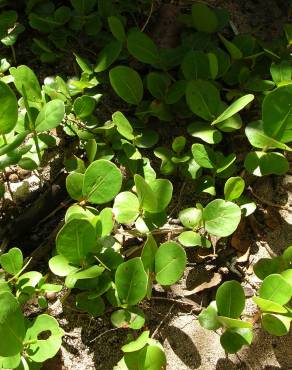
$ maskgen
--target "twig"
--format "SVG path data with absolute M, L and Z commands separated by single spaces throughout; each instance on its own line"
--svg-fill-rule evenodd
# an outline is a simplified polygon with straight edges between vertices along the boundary
M 90 341 L 89 343 L 91 343 L 99 339 L 103 336 L 110 332 L 116 331 L 120 329 L 125 329 L 123 328 L 113 328 L 111 329 L 110 329 L 102 333 Z
M 180 300 L 171 298 L 155 296 L 152 296 L 151 299 L 158 300 L 162 300 L 172 302 L 174 302 L 174 304 L 179 304 L 187 306 L 191 306 L 194 308 L 191 310 L 197 313 L 199 313 L 202 311 L 202 307 L 195 303 Z
M 172 311 L 175 305 L 175 303 L 173 303 L 168 312 L 164 317 L 163 319 L 159 324 L 151 336 L 151 338 L 154 338 L 163 324 L 166 322 Z
M 148 16 L 146 20 L 146 21 L 141 29 L 141 33 L 142 31 L 143 33 L 146 28 L 151 18 L 153 12 L 154 6 L 154 1 L 152 0 L 151 3 L 150 11 Z

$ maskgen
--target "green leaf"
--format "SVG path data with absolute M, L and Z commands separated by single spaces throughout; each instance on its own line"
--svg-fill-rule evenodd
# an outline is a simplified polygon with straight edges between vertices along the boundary
M 42 109 L 38 115 L 35 122 L 36 131 L 41 132 L 50 130 L 59 126 L 63 119 L 65 114 L 65 108 L 64 103 L 62 100 L 56 99 L 46 103 L 46 104 Z
M 76 308 L 82 311 L 88 312 L 91 316 L 96 317 L 103 315 L 105 310 L 105 305 L 103 299 L 99 297 L 90 298 L 90 292 L 83 292 L 76 295 Z
M 78 118 L 83 119 L 89 116 L 93 113 L 96 103 L 95 99 L 92 96 L 84 95 L 83 96 L 76 98 L 73 104 L 73 109 L 75 113 Z
M 206 168 L 212 168 L 210 169 L 216 168 L 216 155 L 214 151 L 210 148 L 209 147 L 202 144 L 196 143 L 197 144 L 193 144 L 191 149 L 192 151 L 193 156 L 195 160 L 201 167 Z
M 274 302 L 270 300 L 264 299 L 263 298 L 254 296 L 252 299 L 259 307 L 263 312 L 279 313 L 283 313 L 284 314 L 288 312 L 287 309 L 278 303 Z
M 148 280 L 141 258 L 135 257 L 125 262 L 120 264 L 117 269 L 115 275 L 115 282 L 118 295 L 120 299 L 123 304 L 134 305 L 138 303 L 146 296 L 147 290 L 147 284 Z
M 193 113 L 207 121 L 213 121 L 217 114 L 220 104 L 220 97 L 218 89 L 211 83 L 207 81 L 201 80 L 194 80 L 188 82 L 186 89 L 186 100 L 188 105 Z
M 165 99 L 168 87 L 170 85 L 170 81 L 169 77 L 165 74 L 156 72 L 150 72 L 147 76 L 146 81 L 147 85 L 147 89 L 148 89 L 152 96 L 159 100 L 163 100 Z
M 266 331 L 272 335 L 277 336 L 282 336 L 288 334 L 288 333 L 290 329 L 291 318 L 282 315 L 276 314 L 263 313 L 262 320 L 261 319 L 262 326 Z
M 0 295 L 0 335 L 2 339 L 0 342 L 0 356 L 7 357 L 13 356 L 17 354 L 22 351 L 23 347 L 23 341 L 25 334 L 25 328 L 24 317 L 21 310 L 20 306 L 17 300 L 11 293 L 7 292 L 2 292 Z
M 292 85 L 285 85 L 287 86 L 282 86 L 274 90 L 270 93 L 264 98 L 262 106 L 263 128 L 265 133 L 269 136 L 281 142 L 286 143 L 292 141 L 292 106 L 291 102 L 292 96 Z
M 60 348 L 62 343 L 62 337 L 64 333 L 63 329 L 60 328 L 58 323 L 56 319 L 46 314 L 42 314 L 37 317 L 27 330 L 25 338 L 25 341 L 31 341 L 35 343 L 28 345 L 27 354 L 32 361 L 36 362 L 41 363 L 45 361 L 50 358 L 52 358 L 56 355 Z M 48 331 L 51 333 L 47 339 L 39 339 L 42 333 Z
M 290 62 L 286 60 L 282 60 L 280 63 L 276 63 L 274 62 L 271 64 L 270 71 L 273 80 L 277 85 L 278 83 L 286 81 L 291 80 L 291 74 L 292 70 Z
M 231 235 L 236 229 L 240 221 L 241 217 L 241 211 L 239 207 L 235 204 L 231 202 L 227 202 L 221 199 L 215 199 L 206 206 L 203 211 L 203 219 L 205 226 L 206 231 L 213 235 L 224 237 Z
M 240 59 L 244 56 L 243 55 L 240 49 L 233 43 L 227 40 L 223 35 L 219 34 L 219 37 L 222 42 L 229 53 L 231 57 L 231 58 L 235 60 Z
M 169 285 L 173 284 L 179 280 L 182 276 L 186 265 L 186 254 L 183 248 L 178 244 L 174 242 L 168 242 L 161 244 L 155 256 L 155 269 L 156 279 L 159 284 L 164 285 Z
M 99 266 L 94 265 L 90 267 L 89 267 L 84 270 L 78 271 L 74 271 L 70 273 L 70 278 L 72 278 L 78 280 L 89 279 L 93 279 L 99 276 L 104 272 L 104 268 Z
M 117 131 L 124 137 L 129 140 L 134 140 L 133 129 L 130 123 L 124 115 L 124 114 L 118 111 L 112 115 L 112 119 L 113 123 L 117 126 Z
M 155 256 L 158 249 L 157 244 L 154 238 L 151 234 L 148 234 L 147 239 L 143 247 L 141 254 L 141 259 L 143 263 L 145 271 L 148 272 L 154 272 L 155 268 Z
M 218 310 L 218 315 L 237 319 L 243 311 L 245 304 L 245 297 L 243 289 L 240 284 L 240 283 L 234 280 L 232 280 L 224 283 L 219 287 L 216 293 L 216 302 Z
M 113 88 L 117 95 L 128 103 L 138 105 L 141 101 L 143 97 L 143 84 L 141 78 L 138 73 L 134 70 L 128 67 L 124 66 L 117 66 L 110 70 L 109 75 L 111 84 Z
M 29 67 L 22 65 L 17 68 L 13 67 L 9 69 L 10 73 L 13 77 L 13 79 L 15 86 L 18 91 L 22 96 L 26 96 L 29 102 L 41 102 L 42 100 L 41 90 L 40 85 L 37 78 L 35 74 Z
M 189 134 L 194 137 L 199 138 L 209 144 L 215 144 L 219 143 L 222 139 L 222 136 L 221 132 L 214 128 L 209 124 L 205 122 L 194 122 L 189 125 L 188 125 L 187 129 Z
M 214 125 L 223 121 L 226 120 L 234 115 L 241 110 L 247 105 L 254 99 L 254 95 L 250 94 L 248 94 L 241 97 L 235 101 L 222 113 L 212 122 L 212 125 Z
M 22 269 L 23 265 L 23 256 L 21 250 L 18 248 L 11 248 L 8 252 L 1 255 L 0 258 L 0 263 L 3 269 L 7 272 L 12 275 L 15 275 Z
M 167 93 L 165 97 L 165 102 L 168 104 L 174 104 L 176 103 L 185 95 L 186 87 L 187 82 L 184 80 L 179 80 L 175 82 L 168 88 L 168 89 Z
M 122 182 L 122 176 L 120 170 L 114 164 L 107 160 L 100 159 L 93 162 L 90 165 L 87 169 L 84 175 L 83 191 L 83 195 L 87 200 L 89 202 L 97 204 L 101 204 L 106 203 L 113 199 L 117 195 L 121 188 Z
M 270 258 L 262 258 L 257 262 L 256 263 L 253 268 L 254 272 L 259 279 L 263 280 L 269 275 L 279 273 L 283 270 L 283 261 L 281 257 L 276 257 L 272 259 Z
M 17 100 L 15 95 L 8 85 L 7 85 L 2 81 L 0 81 L 0 103 L 1 107 L 0 120 L 0 135 L 7 134 L 13 130 L 16 125 L 18 117 L 18 107 Z
M 155 194 L 150 186 L 140 175 L 136 174 L 134 177 L 135 185 L 140 207 L 147 211 L 151 212 L 156 210 L 157 206 L 157 198 Z
M 238 329 L 226 330 L 220 338 L 220 342 L 225 351 L 229 353 L 235 353 L 239 351 L 242 347 L 244 345 L 250 345 L 252 341 L 252 331 L 249 329 L 245 328 L 242 328 Z
M 114 326 L 120 328 L 129 328 L 133 329 L 138 330 L 144 326 L 145 322 L 145 316 L 142 310 L 136 307 L 134 307 L 126 310 L 125 309 L 121 309 L 112 313 L 111 318 L 110 318 L 113 325 Z
M 284 155 L 280 153 L 276 152 L 270 152 L 266 153 L 264 152 L 257 151 L 255 152 L 249 152 L 245 159 L 244 165 L 248 172 L 256 176 L 264 176 L 272 174 L 281 175 L 285 174 L 289 170 L 289 165 L 288 161 Z
M 193 207 L 185 209 L 179 212 L 179 219 L 183 225 L 184 226 L 191 229 L 194 227 L 199 226 L 201 222 L 202 218 L 202 210 Z
M 281 149 L 289 151 L 291 151 L 292 149 L 285 144 L 272 138 L 264 133 L 263 126 L 263 122 L 261 121 L 255 121 L 248 124 L 245 129 L 245 133 L 251 145 L 255 147 L 255 148 L 276 149 Z
M 122 44 L 120 41 L 114 40 L 110 42 L 99 52 L 96 64 L 94 68 L 94 72 L 99 73 L 105 71 L 112 64 L 116 61 L 120 54 L 122 49 Z
M 176 154 L 180 154 L 184 149 L 186 144 L 186 138 L 183 136 L 176 136 L 172 143 L 172 149 Z
M 129 53 L 135 57 L 138 60 L 143 63 L 151 64 L 151 65 L 155 64 L 159 64 L 160 60 L 159 52 L 157 47 L 150 37 L 144 33 L 137 30 L 134 30 L 129 33 L 127 40 L 127 46 Z
M 127 369 L 131 369 L 138 368 L 135 366 L 139 366 L 139 369 L 144 370 L 148 369 L 155 370 L 160 370 L 165 368 L 166 364 L 166 357 L 162 346 L 158 342 L 153 340 L 148 340 L 151 341 L 151 345 L 148 345 L 138 351 L 125 354 L 124 358 L 127 368 Z
M 265 278 L 259 290 L 259 297 L 283 305 L 289 302 L 291 298 L 292 294 L 292 286 L 279 274 L 271 274 Z
M 90 75 L 91 74 L 93 73 L 93 69 L 88 60 L 82 57 L 75 53 L 74 54 L 74 55 L 76 59 L 77 64 L 78 64 L 82 71 Z
M 113 207 L 113 211 L 115 216 L 115 218 L 119 223 L 123 223 L 128 224 L 135 221 L 139 214 L 139 201 L 137 197 L 137 196 L 132 193 L 127 191 L 128 192 L 123 192 L 117 195 L 115 199 Z
M 71 263 L 78 265 L 82 265 L 86 257 L 89 253 L 94 251 L 96 247 L 96 233 L 94 228 L 89 221 L 81 219 L 73 219 L 64 225 L 59 232 L 56 239 L 56 246 L 58 253 L 62 255 Z
M 185 56 L 182 62 L 181 67 L 183 73 L 186 80 L 208 79 L 210 73 L 209 68 L 209 61 L 207 55 L 203 52 L 199 50 L 190 50 Z
M 224 192 L 225 200 L 230 201 L 237 199 L 241 196 L 244 190 L 245 186 L 245 181 L 240 177 L 230 177 L 226 182 L 224 188 Z
M 121 350 L 126 353 L 131 352 L 135 352 L 143 348 L 147 343 L 149 339 L 149 336 L 150 332 L 148 331 L 144 331 L 135 341 L 131 341 L 131 342 L 121 347 Z
M 211 78 L 214 79 L 217 77 L 218 73 L 218 60 L 216 54 L 209 52 L 207 55 L 209 62 L 209 66 Z
M 198 319 L 199 322 L 202 327 L 209 330 L 216 330 L 220 328 L 221 326 L 220 322 L 216 319 L 218 319 L 216 302 L 212 301 L 207 308 L 206 308 L 199 314 Z
M 211 242 L 206 238 L 195 232 L 191 231 L 185 231 L 179 235 L 178 239 L 181 244 L 186 247 L 192 247 L 197 246 L 201 247 L 210 248 L 211 246 Z
M 221 324 L 224 327 L 230 329 L 243 328 L 247 328 L 252 329 L 252 327 L 253 327 L 251 322 L 247 322 L 239 319 L 235 319 L 227 317 L 222 316 L 218 316 L 218 320 Z
M 66 181 L 66 188 L 68 193 L 72 199 L 79 201 L 81 201 L 83 198 L 82 188 L 83 188 L 84 175 L 80 173 L 74 172 L 72 172 L 67 176 Z
M 216 32 L 218 25 L 218 20 L 215 12 L 209 8 L 206 4 L 200 3 L 196 3 L 192 5 L 192 17 L 193 23 L 198 32 L 199 31 L 208 33 L 212 33 Z
M 101 237 L 104 237 L 110 234 L 111 234 L 112 231 L 114 226 L 114 218 L 113 209 L 111 208 L 106 207 L 100 212 L 99 217 L 99 224 L 101 228 L 102 229 L 98 229 L 98 226 L 97 228 L 98 232 Z
M 171 182 L 169 180 L 165 179 L 155 179 L 149 183 L 151 189 L 156 199 L 156 204 L 155 202 L 152 206 L 150 211 L 150 209 L 147 211 L 154 213 L 158 213 L 164 211 L 170 202 L 172 198 L 173 187 Z
M 112 16 L 108 17 L 108 22 L 110 30 L 113 35 L 116 39 L 122 43 L 126 40 L 126 36 L 124 26 L 120 19 L 116 16 Z

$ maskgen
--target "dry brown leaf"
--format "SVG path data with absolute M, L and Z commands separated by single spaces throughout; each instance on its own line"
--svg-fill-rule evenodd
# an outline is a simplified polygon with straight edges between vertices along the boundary
M 247 225 L 246 221 L 243 217 L 237 229 L 233 235 L 232 234 L 231 242 L 231 246 L 242 254 L 245 254 L 250 247 L 251 245 L 251 239 L 249 233 L 247 229 Z

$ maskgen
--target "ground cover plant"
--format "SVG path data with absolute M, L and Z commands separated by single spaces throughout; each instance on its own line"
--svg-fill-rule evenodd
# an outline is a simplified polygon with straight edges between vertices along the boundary
M 11 190 L 7 170 L 12 166 L 37 173 L 43 183 L 41 169 L 48 165 L 50 152 L 64 151 L 61 171 L 66 174 L 65 187 L 69 198 L 59 222 L 50 257 L 38 271 L 30 271 L 31 258 L 23 251 L 3 239 L 0 251 L 0 335 L 8 339 L 0 342 L 0 363 L 2 368 L 21 369 L 39 369 L 46 360 L 55 356 L 59 350 L 65 333 L 55 318 L 49 315 L 48 294 L 60 294 L 63 305 L 69 299 L 78 312 L 84 312 L 93 317 L 101 317 L 109 312 L 113 327 L 131 330 L 127 341 L 121 349 L 124 355 L 114 369 L 165 369 L 167 362 L 162 345 L 150 335 L 142 303 L 152 298 L 154 284 L 166 289 L 180 280 L 185 272 L 189 258 L 198 250 L 209 250 L 209 254 L 216 258 L 216 240 L 220 239 L 225 250 L 230 248 L 229 239 L 243 222 L 256 211 L 256 203 L 249 190 L 251 179 L 272 175 L 283 175 L 289 171 L 288 155 L 292 138 L 291 104 L 292 98 L 292 72 L 290 48 L 292 40 L 291 24 L 283 25 L 283 37 L 267 45 L 250 34 L 234 35 L 230 32 L 228 12 L 197 2 L 179 15 L 180 39 L 175 47 L 160 47 L 153 36 L 130 17 L 140 14 L 130 1 L 72 0 L 61 6 L 56 2 L 24 1 L 21 10 L 3 2 L 0 17 L 1 42 L 7 47 L 0 64 L 0 196 L 3 202 Z M 246 298 L 240 280 L 231 275 L 218 287 L 214 299 L 197 317 L 203 328 L 220 332 L 222 346 L 227 353 L 235 353 L 253 341 L 253 326 L 259 319 L 263 328 L 273 336 L 288 335 L 292 318 L 292 254 L 290 246 L 281 255 L 270 259 L 261 259 L 254 266 L 254 272 L 261 282 L 253 299 L 258 306 L 258 319 L 246 319 L 244 311 Z M 68 56 L 68 48 L 74 61 L 74 75 L 56 73 L 40 77 L 37 69 L 18 63 L 18 41 L 27 32 L 34 37 L 27 39 L 27 47 L 40 64 L 52 66 Z M 191 184 L 190 202 L 182 206 L 179 191 Z M 98 45 L 92 54 L 85 47 L 73 48 L 79 32 L 85 45 Z M 37 301 L 38 313 L 32 319 L 26 310 L 33 300 Z M 141 14 L 151 5 L 151 1 L 139 1 Z M 73 143 L 73 150 L 66 147 L 66 143 Z M 129 247 L 126 241 L 130 237 L 133 243 Z M 238 136 L 245 143 L 237 145 Z M 175 218 L 177 226 L 170 223 Z

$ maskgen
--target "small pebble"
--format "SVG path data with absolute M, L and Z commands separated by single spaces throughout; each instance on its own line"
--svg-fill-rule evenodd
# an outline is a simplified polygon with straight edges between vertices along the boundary
M 19 169 L 18 171 L 18 175 L 20 179 L 24 179 L 30 175 L 31 173 L 30 171 L 22 169 Z
M 55 300 L 57 296 L 56 292 L 47 292 L 46 294 L 46 298 L 50 301 L 54 301 Z
M 9 175 L 9 178 L 8 178 L 10 182 L 18 182 L 19 180 L 18 176 L 17 175 L 17 174 L 11 173 L 13 174 Z

